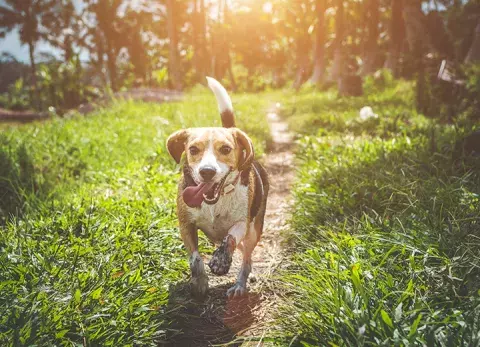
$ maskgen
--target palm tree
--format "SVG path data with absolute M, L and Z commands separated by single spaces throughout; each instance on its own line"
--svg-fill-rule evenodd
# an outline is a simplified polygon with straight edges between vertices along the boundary
M 76 12 L 74 4 L 71 0 L 56 0 L 55 6 L 52 11 L 47 12 L 42 18 L 42 24 L 47 30 L 42 34 L 42 38 L 53 46 L 59 49 L 63 52 L 63 60 L 66 62 L 70 61 L 75 55 L 74 46 L 84 46 L 85 37 L 86 33 L 85 26 L 82 22 L 82 16 Z
M 4 5 L 0 5 L 0 38 L 2 38 L 8 33 L 17 28 L 20 34 L 20 41 L 24 44 L 28 44 L 32 78 L 33 87 L 35 92 L 35 99 L 34 103 L 37 108 L 40 108 L 40 100 L 38 92 L 36 74 L 35 51 L 35 46 L 41 37 L 39 21 L 42 15 L 50 10 L 53 5 L 53 1 L 43 0 L 3 0 Z

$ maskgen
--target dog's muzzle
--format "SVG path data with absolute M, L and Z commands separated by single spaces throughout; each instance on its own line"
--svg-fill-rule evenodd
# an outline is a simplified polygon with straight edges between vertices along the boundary
M 224 185 L 228 177 L 232 171 L 231 168 L 228 173 L 218 183 L 212 182 L 203 182 L 195 186 L 190 186 L 184 189 L 182 195 L 183 199 L 187 206 L 194 208 L 201 206 L 202 202 L 212 205 L 217 203 L 223 190 Z

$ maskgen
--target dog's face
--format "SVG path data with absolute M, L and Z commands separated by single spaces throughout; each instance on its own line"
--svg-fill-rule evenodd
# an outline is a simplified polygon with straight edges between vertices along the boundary
M 218 183 L 227 176 L 230 171 L 241 171 L 247 167 L 252 163 L 254 156 L 252 142 L 248 136 L 242 131 L 236 128 L 190 128 L 192 129 L 181 130 L 176 132 L 169 137 L 167 141 L 167 149 L 174 159 L 179 163 L 183 152 L 186 152 L 187 165 L 189 166 L 192 177 L 197 184 L 212 182 Z

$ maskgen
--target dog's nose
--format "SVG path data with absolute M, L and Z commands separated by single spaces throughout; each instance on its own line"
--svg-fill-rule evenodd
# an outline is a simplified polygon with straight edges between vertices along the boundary
M 199 172 L 201 177 L 207 182 L 211 180 L 215 175 L 216 174 L 216 170 L 212 167 L 208 166 L 207 167 L 203 167 Z

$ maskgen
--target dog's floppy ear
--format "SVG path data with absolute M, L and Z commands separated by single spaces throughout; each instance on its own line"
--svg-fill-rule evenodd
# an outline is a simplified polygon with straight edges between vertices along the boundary
M 249 167 L 252 163 L 254 159 L 254 151 L 252 142 L 250 138 L 242 131 L 236 128 L 232 128 L 233 134 L 241 148 L 242 149 L 241 156 L 239 159 L 238 170 L 241 171 Z M 244 156 L 243 154 L 243 150 L 245 150 Z
M 182 154 L 185 150 L 185 144 L 188 138 L 188 130 L 179 130 L 168 137 L 166 144 L 168 151 L 175 161 L 179 164 L 182 156 Z

